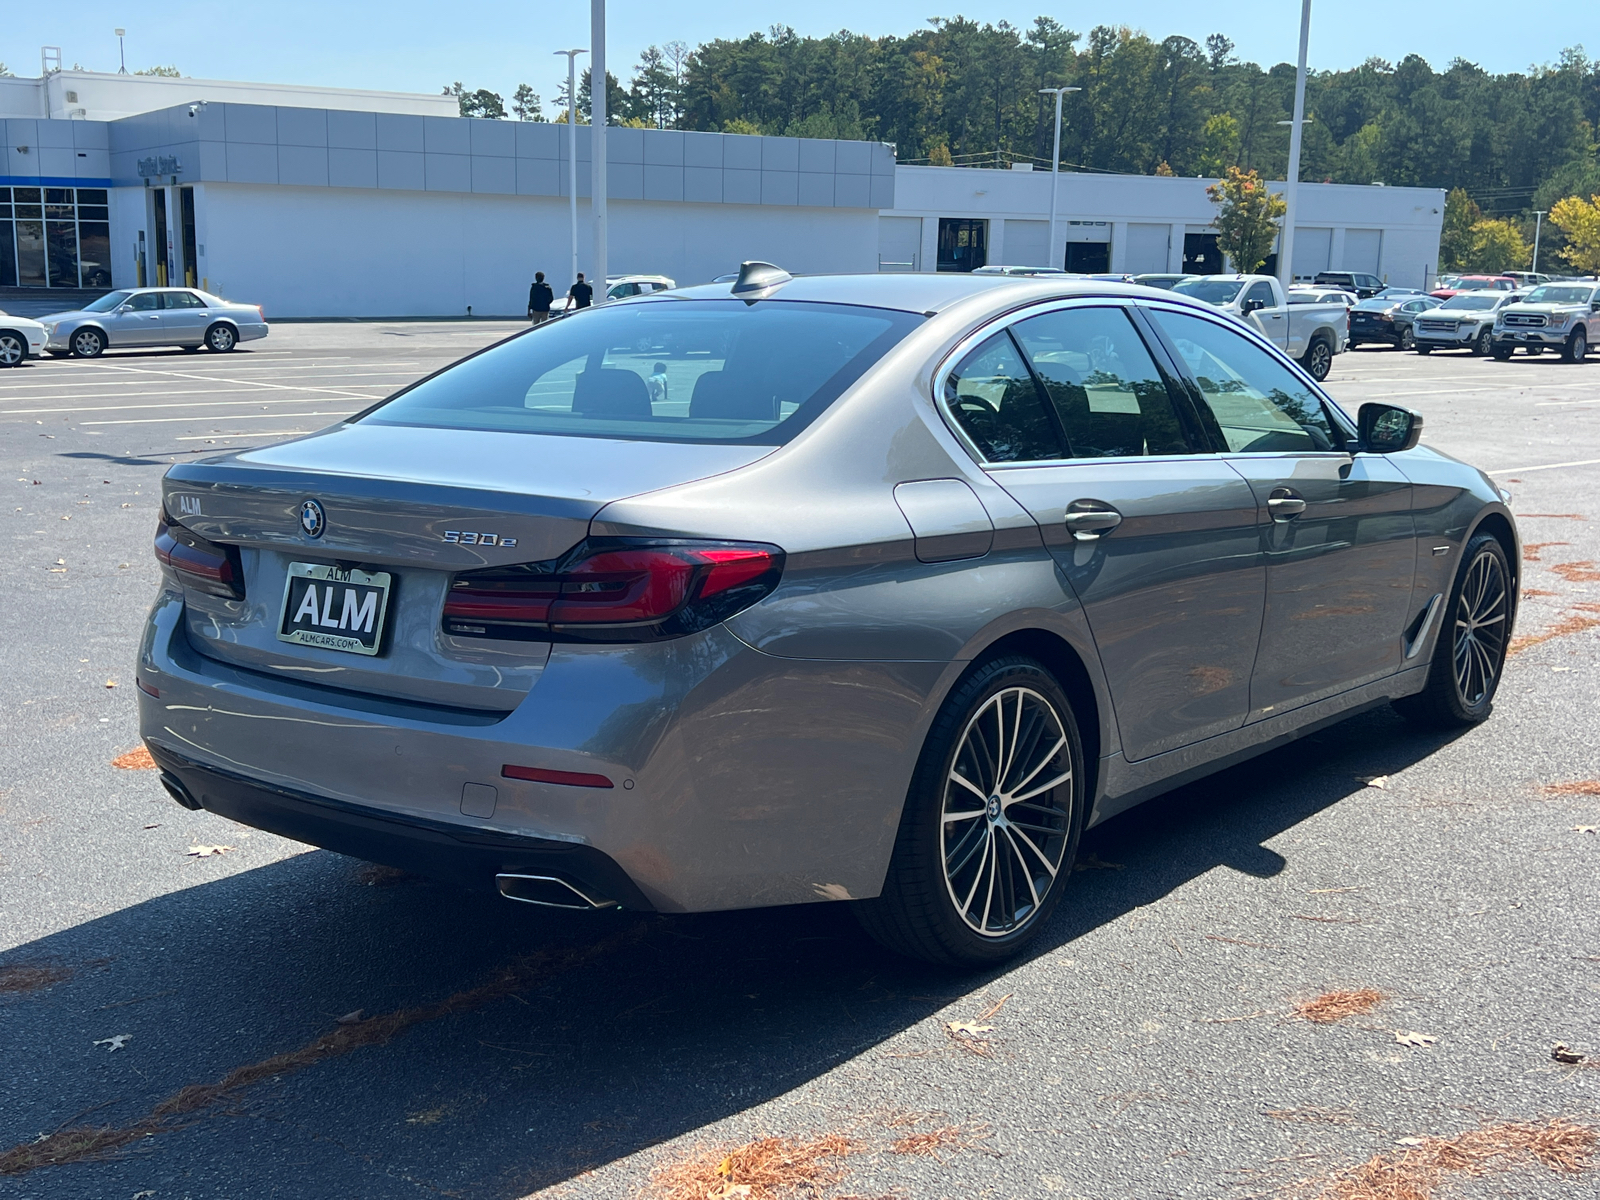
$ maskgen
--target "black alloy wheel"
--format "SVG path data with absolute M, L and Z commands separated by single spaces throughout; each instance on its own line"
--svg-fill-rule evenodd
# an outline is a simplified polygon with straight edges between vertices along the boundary
M 97 358 L 104 352 L 106 344 L 105 336 L 98 330 L 93 328 L 83 328 L 73 333 L 70 342 L 73 356 L 84 358 Z
M 980 665 L 947 698 L 929 733 L 909 792 L 882 894 L 854 906 L 860 923 L 871 936 L 895 952 L 939 964 L 980 966 L 1013 956 L 1048 919 L 1070 876 L 1085 811 L 1085 776 L 1080 736 L 1070 703 L 1056 679 L 1037 660 L 1009 655 Z
M 1333 354 L 1332 349 L 1326 338 L 1319 336 L 1313 339 L 1301 361 L 1308 374 L 1316 381 L 1321 382 L 1325 380 L 1330 372 Z
M 205 336 L 205 344 L 213 352 L 225 353 L 233 350 L 237 343 L 237 336 L 233 327 L 224 323 L 218 322 L 208 329 Z
M 1476 724 L 1488 718 L 1504 667 L 1515 610 L 1515 599 L 1508 559 L 1499 541 L 1491 534 L 1478 534 L 1468 544 L 1456 578 L 1437 623 L 1436 644 L 1430 661 L 1427 682 L 1422 692 L 1392 703 L 1405 718 L 1426 726 L 1444 728 Z

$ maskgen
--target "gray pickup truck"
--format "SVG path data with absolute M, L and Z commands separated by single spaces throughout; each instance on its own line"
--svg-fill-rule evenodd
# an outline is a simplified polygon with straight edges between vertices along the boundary
M 1547 348 L 1561 352 L 1568 362 L 1582 362 L 1590 347 L 1600 340 L 1600 283 L 1579 281 L 1566 283 L 1547 283 L 1535 288 L 1523 298 L 1500 308 L 1496 313 L 1492 336 L 1491 352 L 1496 360 L 1507 361 L 1518 347 L 1532 355 L 1541 354 Z
M 1192 277 L 1175 284 L 1171 291 L 1212 304 L 1243 323 L 1249 324 L 1298 361 L 1316 381 L 1323 381 L 1330 371 L 1333 356 L 1344 351 L 1348 336 L 1349 310 L 1346 303 L 1288 304 L 1277 278 L 1260 275 L 1213 275 Z

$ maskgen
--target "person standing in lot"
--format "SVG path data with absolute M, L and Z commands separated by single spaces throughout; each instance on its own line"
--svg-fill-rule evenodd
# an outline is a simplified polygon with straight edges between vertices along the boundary
M 566 312 L 575 307 L 580 309 L 592 306 L 593 296 L 593 288 L 585 280 L 584 274 L 579 271 L 576 281 L 569 290 L 567 298 Z
M 540 271 L 535 273 L 534 281 L 530 288 L 528 304 L 528 314 L 530 322 L 535 326 L 549 320 L 554 298 L 552 288 L 545 281 L 544 273 Z

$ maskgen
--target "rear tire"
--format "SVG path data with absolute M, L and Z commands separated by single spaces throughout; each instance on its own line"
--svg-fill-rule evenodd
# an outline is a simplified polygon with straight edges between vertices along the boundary
M 928 735 L 907 796 L 892 857 L 880 897 L 855 903 L 857 918 L 868 934 L 894 952 L 939 964 L 981 967 L 1015 956 L 1048 920 L 1071 874 L 1086 807 L 1082 744 L 1069 700 L 1055 678 L 1037 660 L 1008 655 L 979 665 L 946 699 Z
M 95 358 L 103 354 L 106 346 L 105 336 L 98 330 L 91 328 L 79 329 L 72 334 L 70 341 L 73 356 L 83 358 Z
M 1424 691 L 1392 702 L 1393 707 L 1408 720 L 1425 727 L 1442 729 L 1474 725 L 1486 719 L 1492 711 L 1493 699 L 1502 675 L 1514 612 L 1510 569 L 1503 547 L 1491 534 L 1478 534 L 1468 543 L 1459 572 L 1447 597 Z
M 1310 376 L 1319 383 L 1325 380 L 1330 372 L 1333 353 L 1331 346 L 1325 337 L 1319 336 L 1313 338 L 1301 360 L 1302 365 Z
M 214 352 L 223 353 L 232 351 L 237 346 L 237 335 L 233 327 L 221 322 L 212 325 L 206 332 L 204 341 L 207 348 Z
M 18 367 L 27 359 L 28 349 L 26 341 L 17 333 L 8 330 L 0 332 L 0 368 Z

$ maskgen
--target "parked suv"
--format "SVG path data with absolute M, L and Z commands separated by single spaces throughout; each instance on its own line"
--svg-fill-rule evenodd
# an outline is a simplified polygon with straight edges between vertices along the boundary
M 1419 354 L 1427 354 L 1436 349 L 1469 349 L 1476 355 L 1486 355 L 1491 352 L 1496 315 L 1500 309 L 1521 298 L 1522 293 L 1486 291 L 1459 293 L 1433 309 L 1419 315 L 1413 321 L 1415 347 Z
M 1316 287 L 1336 288 L 1354 293 L 1360 299 L 1366 299 L 1376 294 L 1384 288 L 1384 282 L 1377 276 L 1372 274 L 1351 272 L 1329 272 L 1316 273 L 1313 282 Z
M 1493 330 L 1492 354 L 1497 360 L 1506 361 L 1519 346 L 1534 356 L 1548 348 L 1560 349 L 1567 361 L 1580 362 L 1585 358 L 1589 346 L 1600 340 L 1600 284 L 1591 282 L 1542 285 L 1534 289 L 1523 298 L 1498 310 Z

